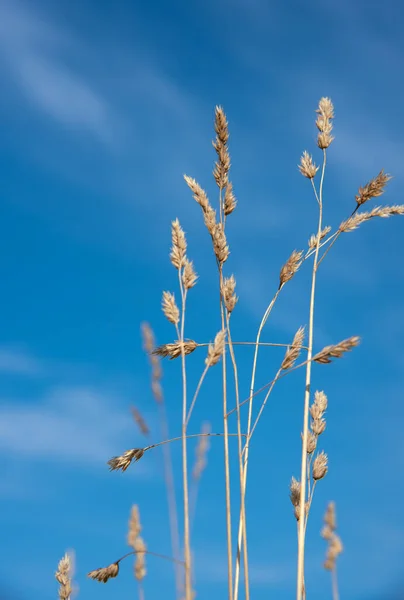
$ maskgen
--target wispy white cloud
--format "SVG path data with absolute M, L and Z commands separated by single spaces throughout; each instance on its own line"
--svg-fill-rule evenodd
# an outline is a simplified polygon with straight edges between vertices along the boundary
M 67 66 L 60 56 L 63 47 L 74 44 L 74 40 L 58 27 L 37 17 L 22 3 L 6 0 L 0 0 L 0 61 L 5 64 L 11 77 L 29 102 L 42 112 L 64 126 L 86 131 L 108 145 L 112 142 L 115 116 L 107 101 L 97 89 L 95 85 Z
M 44 366 L 38 359 L 26 352 L 6 347 L 0 347 L 0 372 L 11 374 L 29 376 L 38 376 L 44 374 Z
M 3 453 L 15 459 L 21 458 L 25 461 L 64 461 L 83 468 L 97 466 L 104 466 L 109 457 L 126 449 L 125 444 L 136 445 L 137 432 L 127 410 L 123 408 L 119 398 L 112 397 L 90 387 L 61 387 L 53 390 L 41 402 L 2 402 L 0 410 L 0 445 Z

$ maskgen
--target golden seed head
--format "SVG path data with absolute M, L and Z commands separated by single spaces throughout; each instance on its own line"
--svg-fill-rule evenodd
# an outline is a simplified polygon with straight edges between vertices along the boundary
M 291 280 L 300 267 L 302 262 L 303 252 L 294 250 L 289 258 L 285 264 L 282 268 L 280 272 L 280 282 L 279 287 L 281 287 L 286 283 Z
M 131 511 L 129 522 L 128 534 L 127 539 L 128 545 L 135 549 L 135 543 L 137 538 L 140 534 L 142 528 L 141 526 L 139 509 L 137 505 L 133 505 Z
M 339 358 L 343 356 L 345 352 L 351 351 L 354 347 L 358 346 L 360 342 L 360 338 L 357 336 L 353 336 L 349 338 L 340 342 L 339 344 L 327 346 L 316 355 L 313 357 L 313 361 L 322 364 L 326 364 L 330 363 L 332 358 Z
M 333 502 L 329 502 L 324 518 L 324 521 L 329 528 L 334 532 L 337 526 L 336 523 L 336 516 L 335 503 Z
M 390 179 L 392 178 L 389 174 L 385 174 L 383 168 L 376 177 L 371 180 L 364 186 L 359 188 L 358 193 L 355 198 L 357 203 L 359 206 L 363 204 L 372 198 L 378 197 L 382 195 L 385 191 L 385 187 Z
M 294 507 L 294 515 L 297 521 L 301 520 L 300 519 L 300 503 Z M 310 503 L 307 501 L 305 504 L 305 515 L 306 517 L 308 513 L 310 508 Z
M 116 470 L 120 470 L 123 472 L 128 468 L 133 461 L 137 461 L 141 459 L 146 449 L 140 448 L 135 448 L 125 452 L 120 456 L 116 456 L 109 460 L 107 464 L 109 465 L 111 471 Z
M 73 557 L 68 553 L 66 553 L 63 558 L 59 561 L 57 570 L 55 574 L 55 577 L 60 586 L 58 591 L 59 599 L 62 600 L 70 600 L 71 595 L 73 591 L 72 589 L 73 565 Z
M 175 268 L 179 269 L 183 266 L 186 253 L 187 246 L 184 232 L 180 224 L 178 219 L 172 222 L 172 247 L 170 257 L 172 263 Z
M 224 278 L 222 286 L 222 294 L 225 305 L 228 313 L 232 313 L 236 305 L 238 298 L 235 292 L 236 282 L 233 274 L 228 278 Z
M 326 97 L 320 98 L 320 100 L 318 109 L 316 111 L 319 116 L 316 121 L 316 125 L 319 131 L 317 142 L 319 148 L 324 149 L 328 148 L 334 138 L 331 134 L 332 128 L 332 120 L 334 117 L 334 108 L 332 103 L 330 99 Z
M 377 207 L 368 212 L 357 213 L 345 221 L 338 227 L 341 232 L 349 232 L 354 230 L 362 223 L 376 217 L 387 218 L 396 215 L 404 215 L 404 205 L 395 205 L 391 206 Z
M 222 264 L 228 259 L 230 253 L 229 248 L 225 234 L 223 226 L 221 223 L 217 223 L 214 230 L 212 238 L 213 240 L 213 246 L 216 257 L 219 263 Z
M 300 164 L 298 166 L 300 173 L 305 177 L 312 180 L 315 176 L 319 168 L 315 164 L 313 160 L 311 155 L 309 155 L 307 151 L 304 151 L 302 156 L 300 160 Z
M 316 448 L 317 444 L 317 437 L 314 433 L 309 431 L 308 433 L 307 448 L 307 454 L 312 454 Z
M 300 502 L 300 497 L 301 485 L 299 481 L 297 481 L 293 476 L 292 478 L 289 487 L 290 494 L 289 494 L 291 502 L 294 507 L 298 506 Z
M 164 314 L 169 322 L 175 325 L 177 325 L 179 321 L 180 317 L 180 313 L 179 309 L 176 304 L 174 295 L 170 292 L 164 291 L 162 298 L 162 309 Z
M 324 431 L 326 427 L 326 423 L 325 419 L 321 418 L 317 418 L 312 420 L 311 425 L 311 429 L 314 435 L 317 436 L 321 435 Z
M 216 336 L 213 344 L 209 344 L 208 350 L 208 354 L 205 360 L 205 364 L 209 367 L 213 366 L 218 363 L 223 354 L 225 346 L 225 338 L 226 334 L 225 331 L 219 331 Z
M 310 238 L 308 243 L 309 249 L 313 249 L 316 248 L 317 244 L 318 237 L 320 242 L 326 237 L 331 230 L 331 226 L 325 226 L 321 231 L 319 237 L 317 234 L 313 234 Z
M 323 451 L 318 454 L 314 460 L 313 465 L 312 472 L 312 476 L 315 481 L 322 479 L 326 474 L 328 470 L 328 457 Z
M 237 205 L 237 201 L 234 195 L 233 190 L 233 186 L 231 182 L 228 182 L 227 186 L 226 187 L 224 199 L 224 215 L 227 216 L 231 214 L 235 209 Z
M 210 205 L 205 212 L 204 210 L 204 221 L 207 228 L 209 232 L 213 239 L 216 227 L 216 212 Z
M 142 581 L 146 575 L 145 556 L 147 549 L 144 541 L 142 537 L 137 537 L 135 541 L 135 546 L 134 546 L 136 554 L 135 569 L 135 577 L 138 581 Z
M 164 344 L 158 347 L 153 350 L 153 354 L 164 358 L 168 357 L 170 360 L 178 358 L 182 355 L 182 347 L 184 350 L 184 354 L 187 355 L 193 352 L 197 348 L 198 344 L 193 340 L 185 340 L 183 344 L 179 341 L 176 341 L 173 343 Z
M 188 258 L 184 258 L 184 267 L 182 275 L 182 279 L 183 283 L 185 289 L 189 289 L 195 286 L 198 278 L 193 266 L 193 262 L 188 260 Z
M 328 404 L 328 400 L 326 394 L 322 391 L 316 391 L 315 393 L 314 400 L 314 404 L 320 409 L 321 413 L 323 413 L 327 410 Z
M 114 578 L 118 575 L 119 571 L 119 563 L 113 563 L 107 567 L 94 570 L 88 573 L 88 577 L 99 582 L 106 583 L 110 578 Z
M 281 365 L 281 369 L 286 370 L 292 367 L 295 363 L 300 353 L 303 344 L 305 332 L 305 327 L 300 327 L 295 334 L 292 344 L 287 350 L 285 356 Z
M 206 211 L 210 205 L 208 198 L 206 193 L 196 181 L 196 180 L 188 176 L 184 175 L 184 179 L 191 190 L 193 192 L 194 196 L 193 196 L 197 203 L 201 206 L 204 211 Z

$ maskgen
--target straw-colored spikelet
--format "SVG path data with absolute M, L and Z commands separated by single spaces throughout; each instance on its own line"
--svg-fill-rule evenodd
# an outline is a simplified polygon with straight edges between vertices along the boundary
M 197 281 L 198 277 L 194 269 L 193 262 L 188 260 L 189 259 L 185 257 L 184 261 L 182 277 L 182 281 L 185 289 L 190 289 L 195 286 Z
M 297 481 L 293 476 L 292 478 L 289 487 L 290 495 L 289 493 L 291 502 L 294 507 L 298 506 L 300 502 L 301 485 L 299 481 Z
M 107 464 L 109 465 L 111 471 L 116 470 L 120 470 L 124 472 L 134 460 L 136 462 L 141 459 L 146 449 L 140 448 L 135 448 L 126 451 L 120 456 L 116 456 L 110 459 Z
M 334 117 L 334 108 L 332 103 L 330 99 L 326 97 L 320 99 L 318 108 L 316 111 L 319 116 L 316 121 L 316 125 L 319 131 L 317 142 L 320 149 L 325 149 L 329 147 L 334 138 L 331 134 L 332 128 L 333 128 L 332 121 Z
M 131 407 L 132 417 L 133 415 L 134 420 L 138 426 L 141 433 L 146 436 L 150 434 L 150 430 L 144 418 L 140 412 L 136 407 Z
M 212 142 L 218 156 L 213 173 L 216 182 L 220 190 L 225 188 L 228 184 L 228 174 L 230 167 L 230 158 L 227 146 L 229 137 L 228 124 L 225 113 L 220 106 L 216 106 L 215 111 L 215 125 L 216 139 Z
M 135 577 L 139 582 L 143 580 L 146 575 L 145 555 L 147 548 L 144 541 L 142 537 L 136 537 L 135 543 L 136 559 L 134 569 L 135 573 Z
M 195 179 L 188 176 L 184 174 L 184 179 L 189 187 L 193 193 L 193 197 L 203 210 L 205 212 L 211 207 L 206 193 L 202 188 L 196 181 Z
M 315 176 L 319 168 L 320 167 L 316 166 L 311 155 L 309 155 L 307 151 L 304 151 L 302 156 L 300 160 L 300 164 L 298 166 L 300 173 L 305 177 L 312 180 Z
M 163 394 L 161 384 L 160 382 L 162 378 L 162 371 L 159 358 L 152 353 L 155 347 L 155 341 L 153 332 L 149 324 L 143 323 L 141 327 L 144 348 L 147 353 L 148 354 L 152 369 L 152 383 L 151 385 L 153 394 L 155 401 L 160 405 L 163 401 Z
M 209 344 L 207 358 L 206 356 L 205 363 L 207 367 L 215 366 L 219 361 L 223 354 L 225 346 L 225 338 L 226 334 L 225 331 L 219 331 L 216 336 L 213 344 Z
M 280 369 L 286 370 L 292 367 L 295 363 L 300 353 L 303 344 L 305 332 L 305 327 L 300 327 L 297 331 L 295 335 L 291 345 L 287 350 L 283 361 Z
M 328 457 L 323 451 L 318 454 L 314 460 L 313 465 L 312 472 L 312 476 L 315 481 L 322 479 L 327 473 L 328 469 Z
M 228 258 L 230 253 L 226 237 L 222 223 L 217 223 L 215 227 L 214 232 L 212 237 L 213 241 L 213 248 L 217 259 L 220 264 L 223 264 Z
M 334 570 L 336 565 L 336 560 L 343 550 L 343 546 L 340 537 L 335 533 L 336 529 L 335 503 L 330 502 L 327 508 L 324 518 L 324 522 L 325 524 L 321 532 L 321 536 L 328 542 L 326 557 L 324 564 L 324 568 L 328 570 Z
M 238 301 L 238 297 L 235 293 L 236 281 L 233 274 L 228 278 L 224 278 L 223 281 L 221 290 L 225 306 L 229 314 L 231 314 L 235 307 Z
M 399 215 L 404 215 L 404 205 L 395 205 L 391 206 L 386 206 L 384 207 L 378 206 L 368 212 L 356 213 L 348 219 L 344 221 L 340 224 L 339 229 L 342 232 L 350 232 L 356 229 L 360 225 L 364 222 L 376 217 L 384 218 L 388 218 L 392 216 Z
M 119 563 L 117 562 L 106 567 L 97 569 L 89 572 L 87 576 L 92 579 L 104 583 L 106 583 L 109 579 L 117 577 L 119 570 Z
M 172 247 L 170 257 L 171 261 L 173 265 L 176 269 L 180 269 L 184 264 L 186 253 L 187 246 L 184 232 L 180 224 L 178 219 L 172 222 Z
M 351 351 L 354 347 L 358 346 L 360 342 L 360 338 L 357 336 L 353 336 L 335 345 L 326 346 L 326 347 L 313 357 L 313 361 L 318 362 L 316 363 L 326 364 L 330 363 L 332 358 L 339 358 L 343 356 L 345 352 Z
M 207 463 L 207 456 L 210 446 L 210 441 L 208 435 L 202 435 L 199 439 L 196 449 L 196 458 L 192 473 L 192 477 L 196 482 L 200 479 L 202 474 L 206 467 Z M 210 423 L 204 423 L 202 427 L 202 433 L 207 434 L 211 432 L 211 427 Z
M 174 295 L 170 292 L 164 291 L 162 298 L 162 309 L 164 314 L 169 322 L 175 325 L 179 324 L 180 312 L 176 304 Z
M 317 446 L 317 437 L 318 437 L 314 432 L 310 431 L 308 432 L 307 449 L 307 454 L 311 455 L 313 453 Z
M 302 262 L 303 252 L 294 250 L 287 261 L 281 269 L 280 274 L 280 280 L 279 289 L 286 283 L 291 280 L 300 267 Z
M 153 354 L 160 356 L 164 358 L 168 357 L 170 360 L 175 359 L 181 356 L 182 352 L 182 345 L 184 348 L 184 354 L 187 355 L 191 353 L 196 349 L 198 345 L 195 341 L 191 340 L 186 340 L 183 345 L 180 341 L 176 341 L 173 343 L 164 344 L 158 347 L 153 350 Z
M 140 534 L 142 528 L 141 525 L 140 518 L 139 509 L 137 505 L 133 505 L 131 509 L 130 517 L 129 521 L 127 541 L 128 545 L 135 549 L 135 542 L 137 538 Z
M 73 557 L 70 553 L 66 553 L 63 558 L 59 561 L 57 570 L 55 574 L 55 577 L 59 585 L 58 595 L 60 600 L 70 600 L 72 593 L 72 580 L 74 572 L 74 562 Z
M 320 243 L 331 231 L 331 226 L 326 226 L 321 230 L 320 235 L 316 234 L 312 234 L 310 238 L 308 243 L 309 249 L 314 249 L 317 245 L 317 239 L 319 238 Z
M 235 209 L 237 205 L 237 201 L 234 195 L 233 188 L 233 186 L 231 182 L 229 182 L 226 188 L 224 199 L 224 215 L 227 216 L 231 214 Z
M 371 199 L 382 195 L 388 182 L 392 177 L 388 174 L 384 173 L 383 168 L 379 173 L 379 174 L 362 187 L 359 188 L 358 193 L 355 198 L 358 206 L 360 206 Z

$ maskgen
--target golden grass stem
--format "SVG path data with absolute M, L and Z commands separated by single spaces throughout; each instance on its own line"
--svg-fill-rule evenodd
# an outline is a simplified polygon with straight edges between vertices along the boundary
M 304 402 L 303 433 L 301 469 L 300 512 L 301 517 L 299 521 L 298 548 L 297 583 L 297 600 L 302 600 L 305 593 L 304 578 L 305 529 L 305 521 L 306 483 L 307 459 L 307 447 L 309 424 L 309 410 L 311 379 L 311 370 L 313 350 L 314 326 L 314 315 L 316 286 L 317 266 L 319 253 L 320 239 L 320 235 L 322 228 L 323 204 L 323 186 L 326 163 L 326 153 L 324 148 L 323 153 L 323 161 L 318 202 L 319 207 L 318 228 L 317 233 L 318 237 L 315 250 L 312 273 L 312 279 L 310 299 L 308 338 L 308 345 L 305 388 Z M 314 182 L 312 181 L 313 188 L 315 189 Z
M 202 374 L 200 378 L 195 392 L 189 409 L 187 415 L 185 425 L 187 427 L 189 423 L 198 395 L 205 378 L 207 373 L 209 369 L 209 365 L 206 365 Z
M 182 300 L 181 323 L 181 327 L 180 331 L 177 329 L 178 338 L 181 343 L 181 367 L 182 373 L 183 395 L 182 426 L 182 463 L 183 485 L 183 499 L 184 521 L 184 547 L 185 569 L 185 600 L 192 600 L 192 573 L 190 543 L 189 510 L 188 470 L 187 459 L 187 442 L 186 429 L 187 407 L 187 391 L 186 364 L 184 344 L 185 314 L 187 290 L 183 288 L 180 269 L 179 272 L 179 282 Z
M 241 426 L 239 394 L 239 386 L 237 365 L 231 336 L 230 323 L 230 314 L 227 313 L 226 323 L 227 329 L 227 335 L 229 342 L 229 349 L 234 372 L 237 418 L 238 451 L 239 461 L 240 485 L 241 517 L 244 543 L 243 544 L 243 558 L 245 589 L 245 600 L 249 600 L 250 596 L 249 569 L 248 560 L 247 535 L 247 530 L 245 504 L 243 501 L 244 496 L 243 493 L 244 475 L 243 452 Z M 240 570 L 240 549 L 238 546 L 237 551 L 236 564 Z M 234 586 L 234 597 L 238 596 L 238 589 L 236 589 L 236 580 Z M 239 582 L 239 577 L 237 581 L 237 587 Z

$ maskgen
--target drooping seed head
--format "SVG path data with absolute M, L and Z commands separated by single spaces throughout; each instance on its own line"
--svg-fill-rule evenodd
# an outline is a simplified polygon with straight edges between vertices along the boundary
M 125 452 L 120 456 L 116 456 L 110 459 L 107 464 L 109 465 L 111 471 L 116 470 L 120 470 L 123 472 L 129 467 L 133 460 L 136 462 L 141 459 L 145 451 L 145 448 L 134 448 Z
M 346 352 L 351 351 L 354 347 L 358 346 L 360 342 L 360 338 L 357 336 L 353 336 L 349 338 L 340 342 L 339 344 L 327 346 L 316 355 L 313 357 L 313 361 L 322 364 L 327 364 L 331 362 L 332 358 L 339 358 L 343 356 Z
M 117 577 L 119 570 L 119 563 L 113 563 L 107 567 L 94 570 L 88 573 L 88 577 L 99 582 L 106 583 L 109 579 Z
M 165 358 L 167 357 L 171 360 L 178 358 L 182 355 L 182 348 L 186 356 L 191 353 L 197 348 L 198 344 L 193 340 L 185 340 L 182 344 L 179 340 L 172 343 L 164 344 L 158 347 L 153 350 L 153 354 Z

